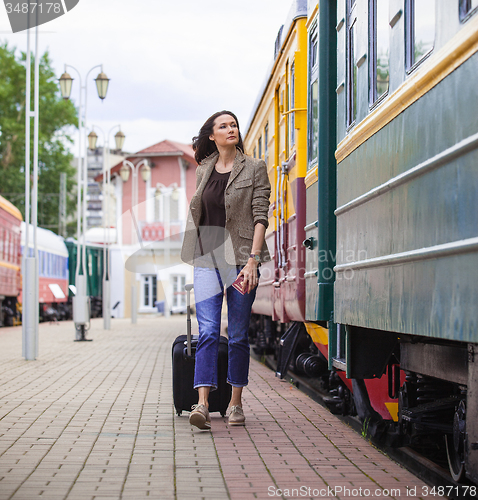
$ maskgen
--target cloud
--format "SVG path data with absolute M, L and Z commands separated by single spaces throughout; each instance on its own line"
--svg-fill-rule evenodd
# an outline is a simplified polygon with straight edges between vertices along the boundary
M 145 1 L 115 0 L 81 0 L 72 12 L 47 24 L 40 32 L 39 44 L 42 52 L 48 47 L 58 77 L 63 71 L 63 64 L 67 63 L 77 68 L 84 79 L 88 70 L 95 65 L 102 63 L 104 71 L 111 80 L 107 98 L 102 102 L 97 98 L 93 80 L 100 70 L 93 71 L 88 78 L 88 124 L 121 123 L 127 135 L 126 149 L 137 150 L 167 138 L 188 142 L 208 115 L 219 109 L 230 109 L 237 114 L 243 127 L 249 118 L 259 90 L 273 56 L 274 43 L 277 33 L 289 10 L 291 0 L 244 0 L 226 3 L 218 0 Z M 5 9 L 0 9 L 0 37 L 25 50 L 26 34 L 4 35 L 9 27 Z M 72 99 L 78 104 L 79 78 L 71 71 L 73 79 Z M 167 134 L 152 137 L 154 131 Z M 191 135 L 191 123 L 195 123 L 194 131 Z M 76 155 L 77 145 L 71 149 Z

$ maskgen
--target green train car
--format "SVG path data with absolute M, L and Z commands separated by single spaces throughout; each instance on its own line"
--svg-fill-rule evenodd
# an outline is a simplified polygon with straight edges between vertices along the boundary
M 398 397 L 398 422 L 405 444 L 424 442 L 434 437 L 445 441 L 450 471 L 456 481 L 466 477 L 478 483 L 478 118 L 478 2 L 469 0 L 340 0 L 336 2 L 337 60 L 336 90 L 337 96 L 337 179 L 336 233 L 337 243 L 334 294 L 334 321 L 338 326 L 329 334 L 329 354 L 332 366 L 345 371 L 348 377 L 358 380 L 372 378 L 380 366 L 396 366 L 389 372 L 390 392 Z
M 91 318 L 102 317 L 102 300 L 103 292 L 102 288 L 104 263 L 104 249 L 102 245 L 96 245 L 90 243 L 86 245 L 86 263 L 87 287 L 87 294 L 90 298 Z M 69 256 L 68 260 L 69 280 L 69 285 L 75 286 L 75 278 L 77 262 L 77 242 L 72 237 L 65 240 Z M 72 298 L 74 294 L 70 287 L 69 292 L 69 297 Z

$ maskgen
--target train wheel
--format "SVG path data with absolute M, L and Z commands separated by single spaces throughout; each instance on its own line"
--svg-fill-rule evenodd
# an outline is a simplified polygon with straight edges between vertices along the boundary
M 459 482 L 465 478 L 465 443 L 466 421 L 466 413 L 465 402 L 462 400 L 459 404 L 455 412 L 453 424 L 453 435 L 446 435 L 446 447 L 450 473 L 455 481 Z

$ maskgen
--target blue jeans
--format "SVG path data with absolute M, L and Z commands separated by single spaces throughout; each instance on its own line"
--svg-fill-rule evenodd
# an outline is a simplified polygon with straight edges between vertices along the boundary
M 194 387 L 208 386 L 213 390 L 217 389 L 218 381 L 217 367 L 221 319 L 221 312 L 225 286 L 228 311 L 228 367 L 227 382 L 235 387 L 245 387 L 248 383 L 249 362 L 250 356 L 248 334 L 252 306 L 256 293 L 256 288 L 249 293 L 243 295 L 231 286 L 239 273 L 241 268 L 230 267 L 221 269 L 194 267 L 194 288 L 196 307 L 196 314 L 199 326 L 199 336 L 196 353 Z

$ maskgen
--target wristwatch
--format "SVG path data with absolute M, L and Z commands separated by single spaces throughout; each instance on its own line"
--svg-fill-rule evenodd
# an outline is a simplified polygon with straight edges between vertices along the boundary
M 254 259 L 257 263 L 260 263 L 261 262 L 261 258 L 260 255 L 254 254 L 250 254 L 250 258 Z

